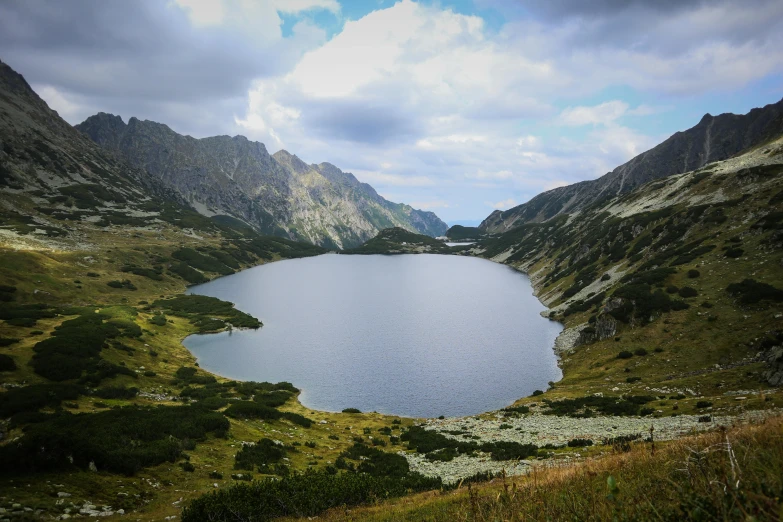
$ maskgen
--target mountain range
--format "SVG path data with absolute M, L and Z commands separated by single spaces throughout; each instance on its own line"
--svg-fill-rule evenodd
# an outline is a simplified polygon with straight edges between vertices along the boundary
M 102 147 L 135 166 L 144 169 L 176 192 L 204 216 L 227 215 L 242 220 L 260 233 L 286 236 L 330 248 L 345 248 L 357 246 L 373 237 L 382 229 L 398 226 L 408 230 L 433 236 L 442 235 L 449 227 L 433 213 L 414 209 L 408 205 L 389 202 L 383 198 L 369 185 L 329 163 L 308 164 L 284 149 L 270 156 L 264 144 L 248 140 L 242 136 L 217 136 L 200 139 L 178 134 L 163 124 L 131 117 L 126 123 L 118 116 L 99 112 L 75 127 Z

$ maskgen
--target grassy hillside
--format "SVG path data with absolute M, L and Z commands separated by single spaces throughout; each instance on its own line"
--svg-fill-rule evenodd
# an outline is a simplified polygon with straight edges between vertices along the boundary
M 216 299 L 181 295 L 188 282 L 183 276 L 204 280 L 259 263 L 321 252 L 317 247 L 269 237 L 228 238 L 201 230 L 197 239 L 179 227 L 162 223 L 155 230 L 73 226 L 69 233 L 79 235 L 83 249 L 70 251 L 65 240 L 39 239 L 16 234 L 3 236 L 0 251 L 0 340 L 0 420 L 0 506 L 8 513 L 26 507 L 44 518 L 80 513 L 87 516 L 106 505 L 119 518 L 121 509 L 143 521 L 181 514 L 182 500 L 252 477 L 283 476 L 294 471 L 331 469 L 339 455 L 362 441 L 369 448 L 395 449 L 391 440 L 412 421 L 371 413 L 333 413 L 310 411 L 297 402 L 298 391 L 292 384 L 238 383 L 202 372 L 180 341 L 187 335 L 233 327 L 262 327 L 259 321 Z M 268 453 L 241 451 L 249 443 L 266 444 L 281 439 Z M 17 489 L 20 480 L 31 486 Z
M 447 230 L 446 235 L 449 239 L 457 241 L 464 240 L 475 240 L 483 237 L 487 234 L 477 227 L 467 227 L 459 225 L 454 225 Z
M 398 227 L 381 230 L 376 236 L 359 247 L 342 251 L 346 254 L 393 254 L 438 253 L 442 254 L 453 252 L 445 243 L 425 235 L 413 233 Z
M 574 216 L 563 216 L 542 224 L 529 224 L 483 242 L 473 252 L 529 272 L 541 300 L 552 308 L 548 316 L 563 322 L 567 328 L 559 343 L 564 378 L 546 395 L 552 399 L 596 394 L 685 394 L 687 403 L 667 401 L 656 406 L 656 415 L 671 415 L 709 396 L 713 412 L 765 406 L 779 400 L 780 362 L 782 296 L 783 282 L 781 217 L 783 208 L 783 140 L 778 140 L 737 158 L 709 165 L 702 170 L 661 179 L 625 196 L 602 202 Z M 740 390 L 741 402 L 728 394 Z

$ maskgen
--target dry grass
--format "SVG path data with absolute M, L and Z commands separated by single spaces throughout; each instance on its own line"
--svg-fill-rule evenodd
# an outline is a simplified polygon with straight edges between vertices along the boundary
M 733 427 L 656 446 L 655 452 L 649 443 L 636 443 L 629 452 L 613 454 L 560 468 L 537 468 L 527 476 L 493 480 L 490 484 L 460 488 L 452 492 L 432 492 L 360 509 L 332 511 L 321 520 L 486 522 L 536 520 L 698 520 L 777 521 L 781 519 L 781 496 L 783 486 L 783 417 L 774 417 L 759 425 Z M 612 490 L 608 483 L 609 477 L 613 478 L 617 488 Z

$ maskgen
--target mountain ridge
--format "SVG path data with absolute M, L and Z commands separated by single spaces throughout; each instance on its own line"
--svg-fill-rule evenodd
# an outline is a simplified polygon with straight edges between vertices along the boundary
M 270 154 L 263 143 L 249 140 L 243 136 L 217 136 L 198 138 L 178 134 L 165 124 L 131 117 L 126 125 L 120 116 L 100 112 L 75 126 L 99 145 L 139 167 L 144 168 L 182 195 L 203 215 L 226 214 L 244 221 L 260 232 L 304 240 L 330 248 L 342 248 L 359 245 L 385 228 L 400 226 L 414 232 L 435 236 L 445 232 L 447 226 L 435 214 L 385 200 L 373 188 L 329 163 L 309 164 L 284 149 Z
M 505 211 L 493 211 L 479 226 L 483 231 L 497 233 L 531 222 L 543 222 L 562 214 L 577 212 L 602 199 L 624 194 L 653 180 L 698 169 L 712 162 L 726 159 L 783 133 L 783 99 L 760 108 L 755 108 L 743 115 L 726 113 L 716 116 L 705 114 L 697 125 L 684 131 L 679 131 L 651 149 L 640 154 L 601 177 L 550 190 L 537 195 L 527 202 Z

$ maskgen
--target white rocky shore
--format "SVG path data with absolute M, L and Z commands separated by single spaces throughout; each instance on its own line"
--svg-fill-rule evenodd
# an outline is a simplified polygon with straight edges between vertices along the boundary
M 674 417 L 617 417 L 597 416 L 589 418 L 577 418 L 538 414 L 530 414 L 515 418 L 503 418 L 499 413 L 496 419 L 482 419 L 471 417 L 428 420 L 422 427 L 437 432 L 449 438 L 466 441 L 487 442 L 510 441 L 542 447 L 548 444 L 563 446 L 573 439 L 589 439 L 598 446 L 606 439 L 619 436 L 638 435 L 648 438 L 652 426 L 655 441 L 672 440 L 686 435 L 741 423 L 757 423 L 770 416 L 780 415 L 783 410 L 750 411 L 736 416 L 714 416 L 710 422 L 699 422 L 699 415 L 682 415 Z M 429 462 L 420 454 L 406 454 L 411 470 L 429 476 L 439 476 L 447 483 L 454 483 L 463 478 L 486 472 L 499 473 L 504 470 L 508 476 L 527 473 L 533 465 L 531 461 L 492 461 L 488 455 L 478 453 L 473 457 L 461 455 L 449 462 Z M 579 458 L 580 454 L 575 452 L 563 458 Z M 453 435 L 449 432 L 463 431 L 465 435 Z

